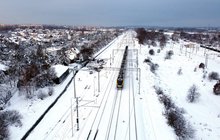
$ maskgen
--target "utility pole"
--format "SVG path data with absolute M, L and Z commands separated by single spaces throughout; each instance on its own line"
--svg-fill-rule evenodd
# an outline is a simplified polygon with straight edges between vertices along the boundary
M 72 101 L 72 97 L 71 99 L 71 119 L 72 131 L 72 138 L 73 136 L 73 112 Z
M 204 50 L 204 57 L 206 54 L 206 47 Z
M 141 43 L 140 45 L 140 55 L 141 53 Z
M 138 62 L 138 49 L 137 51 L 136 57 L 137 69 L 139 67 Z M 136 80 L 138 80 L 138 69 L 137 72 Z
M 94 97 L 95 95 L 95 75 L 93 79 L 94 91 Z
M 79 131 L 79 119 L 78 106 L 78 96 L 76 99 L 76 107 L 77 115 L 76 119 L 77 125 L 77 131 Z
M 76 93 L 75 80 L 75 76 L 73 74 L 74 78 L 73 80 L 74 88 L 74 98 L 76 98 Z M 76 72 L 76 70 L 73 71 Z
M 77 115 L 76 119 L 77 127 L 77 132 L 79 129 L 79 120 L 78 115 L 79 117 L 78 112 L 78 97 L 76 97 L 76 90 L 75 81 L 75 77 L 73 74 L 74 78 L 73 80 L 74 86 L 74 97 L 76 100 L 76 107 Z M 75 72 L 77 71 L 75 70 L 74 70 Z M 71 106 L 72 106 L 72 105 L 71 104 Z
M 111 66 L 111 53 L 110 55 L 110 68 Z
M 112 59 L 113 57 L 112 63 L 114 63 L 114 51 L 113 49 L 113 54 Z
M 98 92 L 100 92 L 100 70 L 98 70 Z
M 206 54 L 205 61 L 205 65 L 207 69 L 208 66 L 208 54 Z
M 139 96 L 140 94 L 140 90 L 141 78 L 141 70 L 142 69 L 138 68 L 139 72 Z

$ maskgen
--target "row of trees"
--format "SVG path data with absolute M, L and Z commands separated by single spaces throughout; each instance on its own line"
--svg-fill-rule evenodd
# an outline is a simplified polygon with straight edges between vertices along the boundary
M 156 42 L 159 42 L 159 44 L 162 48 L 163 47 L 166 45 L 168 38 L 163 32 L 162 30 L 160 31 L 150 30 L 146 30 L 143 28 L 138 28 L 137 30 L 136 28 L 137 37 L 136 35 L 137 40 L 138 38 L 139 44 L 145 44 L 149 45 L 156 46 Z
M 219 41 L 220 43 L 220 33 L 216 32 L 212 33 L 206 32 L 201 33 L 199 32 L 192 32 L 194 33 L 190 32 L 180 31 L 176 31 L 172 34 L 171 39 L 174 41 L 178 41 L 180 39 L 191 41 L 191 42 L 195 42 L 201 44 L 209 44 L 213 46 L 218 46 L 220 45 Z
M 163 104 L 165 109 L 164 114 L 165 118 L 166 117 L 168 125 L 172 127 L 174 129 L 175 133 L 179 138 L 179 139 L 184 140 L 193 139 L 195 134 L 195 131 L 188 121 L 185 119 L 184 114 L 184 110 L 175 105 L 175 104 L 172 100 L 168 95 L 164 94 L 164 91 L 159 87 L 154 87 L 157 95 L 158 95 L 159 101 Z
M 2 73 L 0 78 L 7 84 L 7 81 L 11 86 L 12 87 L 17 87 L 21 91 L 25 90 L 28 94 L 31 94 L 31 88 L 35 88 L 36 89 L 47 86 L 53 85 L 53 78 L 55 78 L 55 73 L 53 69 L 50 69 L 51 64 L 49 63 L 50 61 L 43 47 L 39 45 L 37 46 L 30 47 L 19 45 L 15 45 L 11 52 L 9 60 L 9 67 L 6 72 Z

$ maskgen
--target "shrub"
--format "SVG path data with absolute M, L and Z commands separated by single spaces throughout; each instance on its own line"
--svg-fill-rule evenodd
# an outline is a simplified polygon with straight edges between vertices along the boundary
M 16 111 L 14 110 L 10 110 L 12 111 L 8 111 L 0 112 L 0 138 L 1 140 L 5 140 L 9 139 L 9 134 L 8 125 L 22 126 L 21 120 L 22 116 Z
M 188 138 L 193 138 L 194 136 L 194 132 L 196 132 L 192 129 L 191 125 L 189 125 L 180 111 L 175 109 L 176 108 L 173 108 L 169 110 L 166 110 L 165 115 L 167 119 L 168 123 L 168 125 L 169 125 L 174 128 L 174 130 L 176 134 L 180 139 L 185 140 L 190 139 Z
M 0 119 L 0 140 L 8 139 L 9 135 L 9 131 L 7 127 L 5 126 L 4 119 L 3 121 L 1 117 Z
M 149 52 L 150 55 L 154 55 L 155 53 L 153 49 L 150 49 Z
M 53 87 L 49 87 L 48 91 L 48 95 L 51 96 L 53 95 L 54 91 Z
M 200 63 L 199 65 L 199 69 L 200 68 L 204 69 L 205 68 L 205 64 L 204 63 Z
M 44 92 L 42 91 L 44 90 L 39 90 L 38 93 L 37 97 L 42 100 L 47 97 L 46 93 Z
M 198 99 L 200 95 L 198 91 L 198 89 L 196 85 L 192 85 L 189 89 L 188 91 L 187 100 L 188 102 L 192 103 L 198 100 Z
M 159 100 L 161 100 L 159 101 L 163 103 L 166 110 L 168 110 L 175 107 L 175 106 L 171 99 L 169 99 L 171 98 L 163 94 L 164 95 L 160 96 Z
M 178 75 L 182 75 L 183 73 L 182 72 L 182 68 L 179 68 L 178 72 L 177 73 Z
M 210 81 L 213 80 L 219 80 L 219 74 L 216 72 L 213 72 L 209 73 L 208 77 Z
M 22 116 L 20 115 L 18 111 L 14 110 L 9 110 L 11 111 L 4 111 L 1 115 L 1 116 L 4 120 L 6 126 L 11 125 L 20 126 L 18 127 L 22 126 L 22 124 L 21 120 Z
M 56 74 L 54 69 L 50 69 L 50 70 L 45 71 L 35 77 L 36 87 L 37 88 L 42 88 L 47 86 L 51 86 L 54 85 L 54 79 L 57 77 L 55 76 Z
M 171 50 L 169 51 L 167 51 L 166 54 L 165 59 L 171 59 L 171 56 L 175 53 Z
M 163 95 L 164 94 L 162 89 L 159 87 L 154 87 L 156 91 L 156 94 L 159 95 Z
M 5 106 L 11 98 L 12 96 L 12 95 L 11 91 L 2 87 L 0 87 L 0 110 L 4 109 Z
M 159 65 L 157 64 L 152 63 L 150 66 L 150 69 L 152 73 L 156 73 L 155 72 L 159 67 Z
M 203 73 L 203 77 L 201 78 L 205 79 L 207 76 L 207 71 L 204 71 Z
M 172 127 L 174 130 L 176 134 L 179 138 L 181 140 L 193 139 L 195 131 L 194 130 L 191 126 L 185 119 L 183 115 L 184 111 L 184 109 L 181 109 L 176 106 L 169 96 L 165 95 L 160 87 L 154 87 L 159 98 L 159 101 L 163 104 L 165 108 L 165 112 L 164 114 L 167 120 L 168 125 Z
M 196 66 L 194 69 L 194 72 L 198 71 L 197 70 Z
M 157 53 L 160 53 L 160 49 L 159 50 L 158 48 Z
M 144 62 L 147 63 L 152 63 L 152 59 L 149 57 L 145 59 Z
M 214 94 L 216 95 L 220 95 L 220 80 L 214 85 L 213 90 Z

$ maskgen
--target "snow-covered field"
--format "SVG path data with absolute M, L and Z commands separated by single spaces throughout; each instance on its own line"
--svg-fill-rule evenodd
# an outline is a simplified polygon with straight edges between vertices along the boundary
M 159 66 L 154 75 L 150 70 L 150 67 L 146 64 L 142 64 L 146 67 L 141 70 L 145 71 L 142 83 L 145 82 L 146 87 L 142 86 L 143 93 L 145 97 L 147 106 L 146 106 L 150 111 L 150 116 L 155 116 L 157 113 L 161 115 L 159 119 L 152 118 L 154 124 L 153 126 L 158 133 L 156 135 L 157 139 L 172 139 L 167 137 L 167 132 L 164 133 L 164 128 L 161 127 L 161 124 L 165 121 L 162 115 L 164 108 L 160 109 L 158 100 L 157 102 L 155 91 L 152 87 L 155 86 L 162 88 L 166 95 L 169 95 L 174 102 L 177 106 L 183 108 L 185 112 L 184 116 L 189 122 L 195 130 L 195 139 L 201 140 L 207 140 L 209 139 L 216 140 L 220 139 L 219 131 L 220 129 L 220 116 L 219 118 L 220 110 L 219 106 L 220 97 L 213 94 L 213 87 L 216 81 L 212 81 L 208 80 L 207 75 L 205 79 L 203 77 L 203 69 L 198 69 L 200 62 L 205 63 L 205 59 L 204 52 L 209 54 L 206 72 L 208 73 L 214 71 L 220 73 L 220 59 L 219 54 L 212 51 L 208 51 L 201 48 L 197 44 L 194 49 L 192 48 L 182 48 L 182 45 L 188 43 L 181 41 L 177 44 L 172 42 L 168 43 L 166 47 L 159 53 L 155 53 L 155 55 L 151 56 L 148 53 L 150 49 L 154 49 L 155 52 L 157 52 L 158 47 L 152 47 L 150 48 L 142 46 L 146 49 L 141 50 L 142 55 L 140 55 L 142 61 L 149 56 L 151 57 L 153 63 L 157 63 Z M 198 88 L 200 95 L 199 99 L 194 103 L 189 103 L 186 99 L 189 89 L 194 83 Z M 174 54 L 171 59 L 167 60 L 164 59 L 167 51 L 173 50 Z M 182 75 L 177 74 L 180 67 L 182 70 Z M 164 121 L 159 124 L 157 123 L 158 121 Z
M 184 116 L 195 130 L 195 140 L 216 140 L 220 139 L 220 105 L 220 96 L 213 95 L 212 89 L 216 81 L 209 81 L 207 78 L 203 79 L 203 70 L 197 68 L 201 62 L 205 63 L 204 49 L 201 48 L 187 49 L 181 47 L 185 42 L 181 41 L 178 43 L 169 42 L 164 49 L 157 53 L 158 47 L 140 46 L 135 38 L 135 31 L 128 31 L 116 39 L 98 58 L 106 60 L 106 63 L 100 72 L 94 71 L 84 68 L 78 72 L 75 78 L 75 90 L 73 81 L 63 95 L 29 136 L 27 139 L 34 140 L 43 139 L 47 140 L 62 139 L 67 139 L 82 140 L 95 138 L 100 140 L 107 139 L 115 139 L 119 140 L 123 139 L 164 140 L 173 140 L 177 139 L 173 129 L 167 125 L 167 121 L 164 115 L 164 106 L 159 102 L 157 94 L 155 92 L 154 86 L 161 87 L 166 95 L 169 95 L 177 106 L 183 108 L 185 112 Z M 11 135 L 11 139 L 20 139 L 36 120 L 59 94 L 62 91 L 73 75 L 71 73 L 67 79 L 57 87 L 56 85 L 54 95 L 43 100 L 38 99 L 30 100 L 15 96 L 11 101 L 11 105 L 8 109 L 17 109 L 23 116 L 23 126 L 20 128 L 14 127 L 10 127 Z M 118 91 L 116 87 L 116 81 L 118 73 L 118 68 L 123 55 L 123 50 L 127 44 L 129 48 L 127 66 L 124 87 L 122 91 Z M 208 73 L 214 71 L 220 73 L 220 57 L 212 51 L 206 51 L 209 55 L 207 70 Z M 187 102 L 186 97 L 189 89 L 194 83 L 199 89 L 200 96 L 197 102 L 193 103 Z M 151 72 L 148 64 L 143 62 L 147 57 L 151 57 L 153 63 L 157 63 L 159 67 L 155 74 Z M 171 59 L 165 60 L 165 55 L 168 50 L 173 50 L 174 54 Z M 77 120 L 76 99 L 78 99 L 78 106 L 79 130 L 77 131 L 76 118 Z M 155 55 L 149 56 L 149 49 L 155 49 Z M 176 74 L 181 67 L 182 75 Z

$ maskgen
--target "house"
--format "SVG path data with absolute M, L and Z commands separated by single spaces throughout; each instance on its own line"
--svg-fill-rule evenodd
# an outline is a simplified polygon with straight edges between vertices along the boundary
M 187 48 L 194 48 L 195 46 L 195 44 L 190 43 L 188 44 L 183 45 Z
M 69 68 L 66 66 L 58 64 L 59 65 L 55 65 L 50 68 L 53 68 L 54 69 L 56 74 L 56 78 L 54 80 L 55 83 L 58 84 L 62 83 L 66 78 L 69 74 Z
M 6 74 L 8 73 L 6 71 L 9 69 L 8 66 L 6 66 L 0 63 L 0 71 L 4 72 Z

